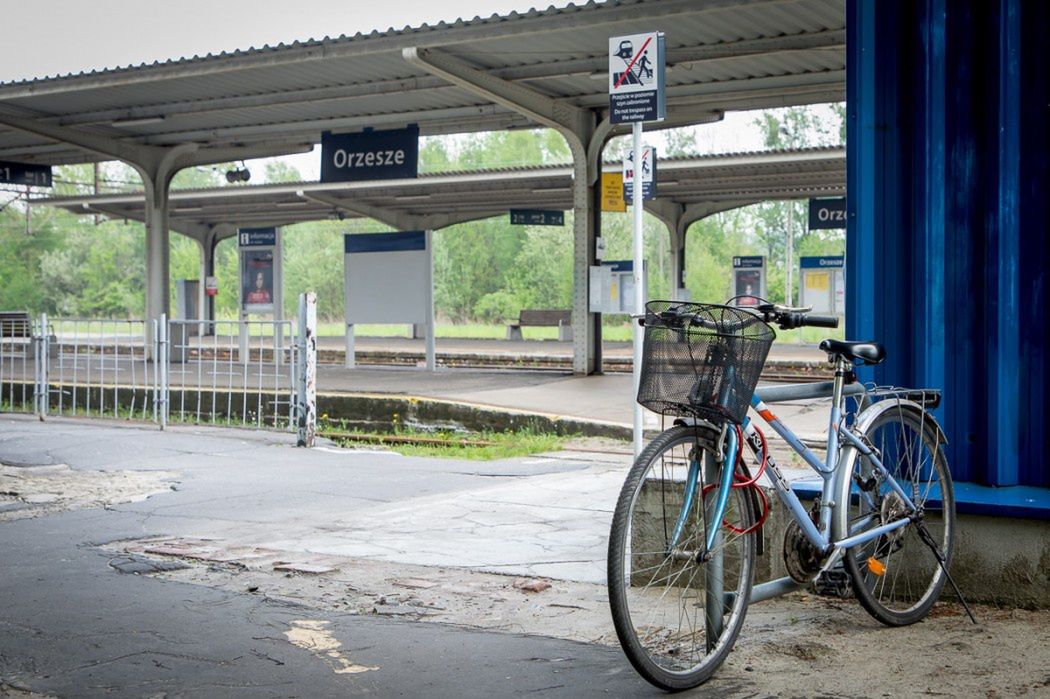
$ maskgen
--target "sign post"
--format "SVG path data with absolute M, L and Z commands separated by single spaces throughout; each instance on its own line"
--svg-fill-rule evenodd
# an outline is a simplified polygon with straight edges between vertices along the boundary
M 660 31 L 609 38 L 609 73 L 610 119 L 612 123 L 632 123 L 633 151 L 633 275 L 636 312 L 643 313 L 645 304 L 643 275 L 644 271 L 643 216 L 644 207 L 643 180 L 642 123 L 648 121 L 661 121 L 667 116 L 664 85 L 664 36 Z M 635 397 L 639 388 L 643 349 L 643 328 L 632 322 L 634 331 L 633 356 L 633 384 Z M 641 450 L 643 433 L 643 415 L 641 406 L 635 400 L 633 415 L 633 431 L 634 453 L 637 458 Z

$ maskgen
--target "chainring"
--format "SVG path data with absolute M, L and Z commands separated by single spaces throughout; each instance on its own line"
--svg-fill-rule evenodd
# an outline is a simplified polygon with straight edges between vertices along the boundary
M 797 521 L 792 520 L 786 530 L 784 540 L 784 561 L 789 576 L 798 583 L 808 583 L 819 573 L 824 561 L 820 551 L 810 543 L 803 533 Z

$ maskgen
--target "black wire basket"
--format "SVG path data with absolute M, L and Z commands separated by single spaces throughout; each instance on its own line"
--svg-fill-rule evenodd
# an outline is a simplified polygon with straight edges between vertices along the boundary
M 665 415 L 694 416 L 720 423 L 728 421 L 739 425 L 744 419 L 775 334 L 772 328 L 752 313 L 727 306 L 666 301 L 651 301 L 646 304 L 644 344 L 637 401 L 648 409 Z

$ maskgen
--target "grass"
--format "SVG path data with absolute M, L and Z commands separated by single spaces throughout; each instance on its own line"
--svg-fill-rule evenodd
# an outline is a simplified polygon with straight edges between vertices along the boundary
M 322 415 L 318 425 L 318 435 L 332 439 L 344 447 L 388 447 L 393 451 L 409 456 L 433 457 L 488 461 L 511 458 L 559 450 L 566 439 L 556 434 L 535 432 L 530 430 L 497 432 L 492 431 L 474 432 L 428 431 L 395 424 L 392 430 L 385 432 L 357 430 L 348 428 L 345 421 L 327 419 Z

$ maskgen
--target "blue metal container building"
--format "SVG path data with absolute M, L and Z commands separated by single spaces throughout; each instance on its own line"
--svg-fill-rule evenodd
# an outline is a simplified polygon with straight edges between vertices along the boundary
M 1050 467 L 1047 462 L 1050 373 L 1047 350 L 1050 189 L 1047 182 L 1050 153 L 1050 43 L 1045 35 L 1050 23 L 1050 4 L 1042 0 L 990 0 L 970 3 L 947 0 L 849 0 L 847 7 L 848 139 L 847 336 L 855 339 L 878 338 L 887 345 L 888 361 L 863 377 L 884 383 L 942 388 L 945 400 L 937 413 L 949 437 L 948 456 L 955 478 L 960 511 L 1035 517 L 1050 517 Z

